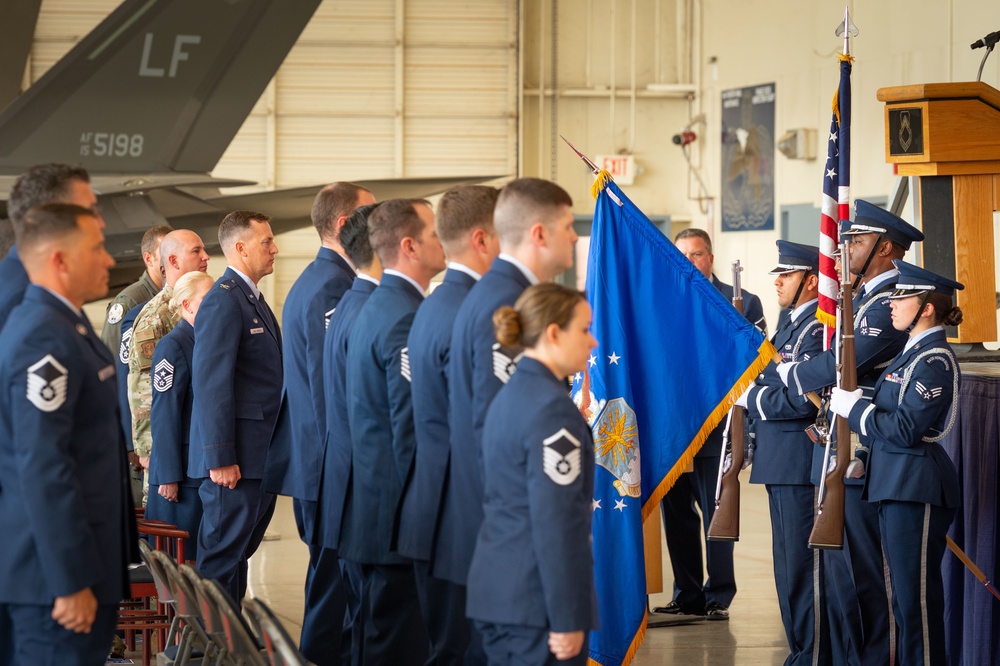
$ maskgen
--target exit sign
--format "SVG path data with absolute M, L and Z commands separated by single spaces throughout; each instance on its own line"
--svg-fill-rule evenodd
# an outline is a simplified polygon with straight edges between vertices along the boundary
M 634 156 L 630 155 L 598 155 L 596 158 L 596 163 L 598 167 L 609 172 L 617 184 L 622 185 L 632 185 L 633 183 L 636 171 L 636 164 Z

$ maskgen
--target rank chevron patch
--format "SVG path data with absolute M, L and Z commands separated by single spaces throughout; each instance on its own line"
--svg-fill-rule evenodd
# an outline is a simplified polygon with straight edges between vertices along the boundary
M 171 389 L 174 377 L 174 367 L 167 359 L 163 359 L 154 367 L 152 383 L 155 390 L 162 393 Z

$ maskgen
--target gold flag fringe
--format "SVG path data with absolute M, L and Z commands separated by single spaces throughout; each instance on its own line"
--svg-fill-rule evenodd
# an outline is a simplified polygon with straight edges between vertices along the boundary
M 595 201 L 609 182 L 614 180 L 611 175 L 607 170 L 602 169 L 596 176 L 594 182 L 591 187 L 590 192 Z
M 742 374 L 722 401 L 707 418 L 687 449 L 643 505 L 642 512 L 643 522 L 647 518 L 691 462 L 709 435 L 728 412 L 737 399 L 772 360 L 777 353 L 771 342 L 765 339 L 759 347 L 757 357 L 754 361 Z
M 817 310 L 815 314 L 816 319 L 822 324 L 827 327 L 832 328 L 836 328 L 837 323 L 836 320 L 836 316 L 832 314 L 823 311 Z
M 635 657 L 640 646 L 644 640 L 647 627 L 648 614 L 644 614 L 641 624 L 628 649 L 620 665 L 621 666 L 628 666 Z M 588 666 L 619 666 L 616 664 L 600 664 L 602 663 L 589 658 L 587 662 Z

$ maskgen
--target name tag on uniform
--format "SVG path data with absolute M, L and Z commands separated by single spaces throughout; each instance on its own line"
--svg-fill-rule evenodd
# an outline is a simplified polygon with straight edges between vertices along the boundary
M 100 370 L 98 373 L 99 380 L 102 382 L 115 375 L 115 369 L 113 365 L 108 365 Z
M 260 334 L 264 332 L 264 328 L 262 327 L 259 327 L 255 328 L 251 328 L 250 330 L 250 334 L 252 335 L 256 334 Z

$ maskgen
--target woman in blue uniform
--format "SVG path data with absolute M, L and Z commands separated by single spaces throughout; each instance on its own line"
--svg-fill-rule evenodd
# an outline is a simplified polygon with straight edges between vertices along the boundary
M 484 520 L 479 531 L 468 579 L 467 613 L 481 633 L 489 664 L 587 663 L 587 632 L 597 626 L 591 543 L 591 509 L 595 461 L 590 428 L 568 395 L 567 376 L 585 370 L 591 349 L 598 344 L 590 332 L 591 311 L 582 293 L 548 282 L 528 288 L 513 307 L 500 308 L 493 317 L 500 345 L 525 350 L 510 381 L 499 391 L 489 409 L 483 430 Z
M 852 428 L 871 449 L 865 493 L 868 501 L 878 504 L 880 538 L 887 559 L 892 589 L 892 605 L 898 629 L 898 664 L 946 664 L 944 637 L 944 599 L 941 564 L 946 544 L 946 534 L 961 500 L 957 470 L 940 443 L 954 422 L 960 373 L 954 354 L 947 342 L 944 327 L 961 324 L 962 311 L 953 305 L 953 293 L 964 285 L 901 261 L 895 262 L 900 272 L 891 305 L 893 328 L 910 331 L 905 349 L 884 369 L 871 402 L 860 398 L 861 391 L 848 392 L 835 388 L 830 409 L 849 420 Z
M 187 477 L 188 452 L 192 404 L 191 384 L 195 318 L 201 301 L 214 282 L 212 277 L 202 272 L 191 272 L 178 279 L 170 303 L 171 309 L 180 312 L 181 318 L 176 327 L 160 340 L 154 352 L 152 371 L 151 435 L 153 443 L 149 471 L 149 493 L 145 515 L 148 519 L 165 521 L 189 532 L 192 538 L 185 540 L 185 559 L 197 560 L 197 534 L 203 511 L 198 490 L 201 480 Z

